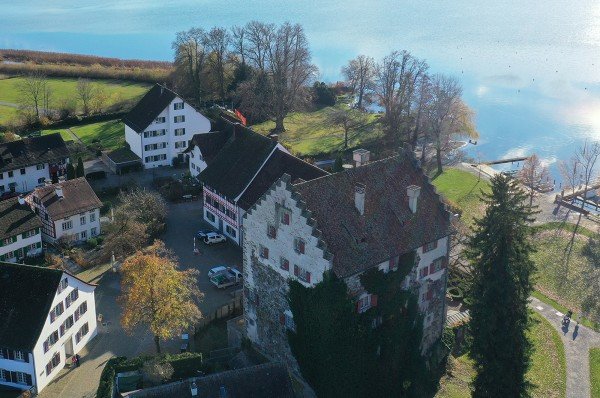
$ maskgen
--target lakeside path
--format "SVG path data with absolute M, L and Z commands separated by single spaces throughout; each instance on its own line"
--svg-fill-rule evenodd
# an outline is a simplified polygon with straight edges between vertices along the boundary
M 552 307 L 532 297 L 530 303 L 531 308 L 548 320 L 559 333 L 565 349 L 567 382 L 566 385 L 566 398 L 590 398 L 591 391 L 590 382 L 589 354 L 590 348 L 596 347 L 600 347 L 600 333 L 578 324 L 574 318 L 567 328 L 562 327 L 562 319 L 564 315 Z

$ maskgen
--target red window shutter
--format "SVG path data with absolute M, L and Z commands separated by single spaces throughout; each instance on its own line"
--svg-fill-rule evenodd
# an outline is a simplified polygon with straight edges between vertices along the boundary
M 429 269 L 428 267 L 424 267 L 423 270 L 423 276 L 427 276 L 428 274 Z
M 269 258 L 269 250 L 268 248 L 264 248 L 264 258 L 267 259 Z
M 432 250 L 437 248 L 437 244 L 438 244 L 437 240 L 435 241 L 434 241 L 432 246 Z
M 378 303 L 378 295 L 372 293 L 370 303 L 371 301 L 371 307 L 376 307 Z
M 311 282 L 311 274 L 310 272 L 306 272 L 306 282 L 309 283 Z
M 298 248 L 299 252 L 303 254 L 305 251 L 305 242 L 303 240 L 299 240 L 298 243 Z
M 431 300 L 433 297 L 433 290 L 428 290 L 426 297 L 427 300 Z
M 394 260 L 393 258 L 389 260 L 389 270 L 393 270 L 394 268 Z
M 289 225 L 290 223 L 290 217 L 289 213 L 285 212 L 284 214 L 283 212 L 283 224 Z
M 283 313 L 281 313 L 279 319 L 281 325 L 285 325 L 285 314 Z
M 431 263 L 429 267 L 429 273 L 432 274 L 435 272 L 435 264 L 433 263 Z
M 442 269 L 446 268 L 448 264 L 448 259 L 447 257 L 443 257 L 442 260 Z
M 294 275 L 297 276 L 299 275 L 299 267 L 296 265 L 294 265 Z

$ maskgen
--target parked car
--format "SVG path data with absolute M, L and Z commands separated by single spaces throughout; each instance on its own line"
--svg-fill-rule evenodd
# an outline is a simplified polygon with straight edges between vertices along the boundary
M 223 272 L 216 274 L 210 278 L 211 283 L 220 289 L 235 285 L 241 283 L 243 277 L 241 272 L 235 268 L 230 268 L 228 267 L 225 272 Z
M 204 239 L 209 233 L 213 233 L 216 231 L 209 229 L 200 229 L 202 230 L 198 230 L 196 234 L 196 237 L 200 239 Z
M 226 241 L 226 237 L 224 235 L 217 233 L 213 232 L 209 232 L 204 239 L 204 243 L 208 245 L 224 242 Z
M 225 272 L 230 267 L 226 266 L 222 265 L 223 266 L 217 266 L 209 270 L 208 275 L 209 278 L 217 274 Z

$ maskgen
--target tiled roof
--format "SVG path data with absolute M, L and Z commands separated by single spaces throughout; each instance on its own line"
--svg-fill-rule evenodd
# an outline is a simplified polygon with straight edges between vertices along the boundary
M 323 170 L 281 150 L 276 150 L 264 165 L 240 198 L 238 204 L 242 209 L 247 210 L 270 188 L 272 184 L 284 174 L 290 175 L 292 183 L 301 180 L 307 181 L 327 175 L 329 174 Z
M 160 84 L 155 84 L 123 119 L 124 123 L 138 133 L 143 132 L 154 120 L 178 95 Z
M 107 157 L 116 164 L 126 163 L 131 162 L 138 162 L 142 160 L 133 152 L 128 148 L 120 148 L 106 153 Z
M 24 138 L 20 140 L 0 144 L 0 172 L 21 168 L 32 165 L 60 160 L 69 156 L 69 152 L 64 141 L 59 133 L 46 135 L 37 137 Z
M 236 125 L 232 140 L 229 141 L 217 155 L 206 169 L 202 171 L 198 177 L 202 183 L 230 199 L 234 199 L 242 193 L 276 146 L 276 142 L 240 125 Z
M 26 204 L 21 205 L 18 198 L 14 197 L 0 202 L 0 239 L 2 239 L 23 233 L 43 226 L 39 218 L 31 208 Z
M 0 347 L 19 350 L 32 351 L 38 339 L 47 318 L 63 272 L 59 270 L 18 264 L 0 263 L 0 313 Z
M 202 154 L 204 161 L 208 164 L 212 162 L 212 161 L 223 148 L 231 136 L 232 132 L 222 131 L 213 132 L 200 134 L 196 134 L 193 136 L 190 144 L 184 152 L 191 152 L 195 146 L 198 146 Z
M 222 397 L 223 392 L 227 398 L 264 398 L 268 397 L 279 398 L 291 398 L 295 396 L 293 391 L 290 377 L 287 369 L 282 363 L 267 363 L 256 366 L 212 374 L 198 378 L 190 379 L 133 392 L 127 394 L 128 398 L 192 398 L 190 384 L 194 381 L 197 388 L 197 398 L 209 398 Z
M 433 186 L 418 166 L 410 153 L 404 153 L 397 156 L 378 161 L 359 167 L 294 185 L 293 189 L 316 223 L 315 228 L 321 232 L 328 251 L 333 255 L 333 270 L 340 277 L 346 277 L 370 268 L 395 256 L 409 252 L 427 243 L 449 235 L 452 231 L 449 216 Z M 412 213 L 408 204 L 407 189 L 408 185 L 416 185 L 421 187 L 416 215 Z M 355 206 L 355 188 L 358 183 L 365 186 L 364 216 L 360 214 Z
M 84 177 L 74 179 L 35 189 L 33 194 L 39 198 L 50 216 L 54 221 L 91 210 L 102 207 L 102 203 Z M 63 194 L 63 199 L 59 198 L 56 193 L 56 188 L 62 188 Z

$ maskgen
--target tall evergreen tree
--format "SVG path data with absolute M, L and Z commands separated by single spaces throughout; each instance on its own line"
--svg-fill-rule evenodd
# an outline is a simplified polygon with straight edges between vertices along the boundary
M 524 376 L 528 369 L 532 346 L 526 335 L 530 322 L 527 301 L 533 289 L 532 275 L 535 267 L 530 255 L 534 249 L 530 241 L 532 231 L 528 224 L 533 221 L 533 212 L 528 205 L 527 196 L 514 179 L 505 175 L 498 175 L 491 179 L 491 193 L 482 196 L 487 205 L 486 213 L 476 224 L 473 236 L 468 244 L 467 255 L 473 266 L 473 277 L 471 319 L 470 326 L 473 337 L 471 355 L 475 363 L 474 398 L 513 398 L 529 396 L 529 385 Z
M 66 173 L 67 171 L 66 176 L 67 180 L 71 180 L 76 178 L 76 171 L 72 163 L 69 163 L 67 166 Z
M 76 169 L 76 177 L 83 177 L 85 176 L 84 165 L 81 157 L 79 157 Z

